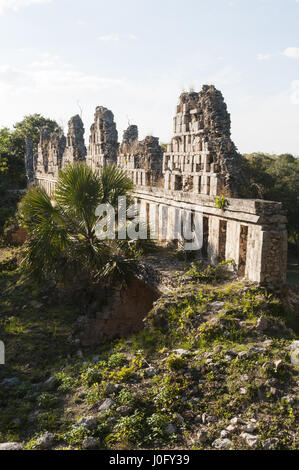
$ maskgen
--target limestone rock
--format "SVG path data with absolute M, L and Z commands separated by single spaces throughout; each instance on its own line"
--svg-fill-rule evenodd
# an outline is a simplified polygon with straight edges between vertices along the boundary
M 45 433 L 37 439 L 36 443 L 36 447 L 41 448 L 39 449 L 45 450 L 50 449 L 53 445 L 55 441 L 55 435 L 51 433 Z
M 177 429 L 175 425 L 170 423 L 170 424 L 167 425 L 165 430 L 168 435 L 175 434 L 177 431 Z
M 20 381 L 17 377 L 12 377 L 14 378 L 8 378 L 4 379 L 1 383 L 4 388 L 10 388 L 18 386 L 21 382 Z
M 82 427 L 89 430 L 95 429 L 97 425 L 97 420 L 95 417 L 91 416 L 87 416 L 80 419 L 75 425 L 75 426 Z
M 100 413 L 101 412 L 105 412 L 107 411 L 115 404 L 113 400 L 109 398 L 107 398 L 99 408 Z
M 274 450 L 276 449 L 279 442 L 279 439 L 277 438 L 268 438 L 270 439 L 266 439 L 263 445 L 264 450 Z
M 50 378 L 46 380 L 43 384 L 43 389 L 47 390 L 48 391 L 52 391 L 56 389 L 58 384 L 58 381 L 56 377 L 55 376 L 51 376 Z
M 85 450 L 96 450 L 100 448 L 101 444 L 101 443 L 98 439 L 91 437 L 87 437 L 89 438 L 84 439 L 82 443 L 82 449 Z
M 212 445 L 215 449 L 220 450 L 227 450 L 231 448 L 232 442 L 232 441 L 227 438 L 220 438 L 216 440 L 215 440 Z
M 10 442 L 6 442 L 8 443 L 0 443 L 0 452 L 1 450 L 8 451 L 15 451 L 22 450 L 24 446 L 20 443 Z
M 264 317 L 260 317 L 257 323 L 256 328 L 256 329 L 260 331 L 264 331 L 268 329 L 269 328 L 269 324 L 268 320 Z
M 258 445 L 260 441 L 260 437 L 255 435 L 250 434 L 245 432 L 243 432 L 240 437 L 245 440 L 245 441 L 249 447 L 254 448 L 256 448 Z
M 202 429 L 197 432 L 196 437 L 199 442 L 204 443 L 207 441 L 207 431 Z

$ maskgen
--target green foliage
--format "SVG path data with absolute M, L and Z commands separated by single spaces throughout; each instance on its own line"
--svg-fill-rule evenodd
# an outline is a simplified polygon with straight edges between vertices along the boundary
M 223 262 L 222 262 L 215 266 L 205 265 L 202 261 L 198 261 L 191 264 L 191 268 L 186 274 L 200 282 L 209 283 L 213 282 L 217 282 L 226 279 L 228 276 L 228 266 L 234 265 L 234 260 L 228 260 Z
M 115 428 L 117 435 L 117 439 L 122 441 L 126 441 L 130 443 L 133 443 L 142 441 L 146 430 L 146 422 L 144 414 L 137 409 L 131 416 L 126 416 L 120 419 Z
M 149 434 L 146 439 L 150 442 L 157 439 L 164 439 L 167 437 L 166 428 L 170 421 L 169 417 L 167 414 L 163 414 L 159 412 L 155 412 L 151 416 L 147 418 L 147 424 L 150 430 Z
M 215 206 L 216 208 L 224 210 L 227 206 L 228 205 L 228 201 L 223 195 L 221 196 L 216 197 Z
M 52 394 L 48 393 L 44 392 L 46 393 L 43 393 L 39 396 L 37 401 L 39 406 L 40 407 L 44 409 L 50 410 L 58 404 L 58 397 Z
M 36 152 L 39 140 L 41 128 L 47 125 L 51 131 L 56 131 L 61 130 L 59 126 L 55 121 L 45 118 L 38 114 L 25 116 L 23 120 L 15 124 L 13 129 L 4 128 L 0 129 L 0 186 L 2 185 L 14 188 L 24 188 L 25 186 L 24 157 L 26 149 L 25 140 L 27 136 L 32 139 L 34 152 Z
M 294 243 L 297 243 L 299 257 L 299 159 L 290 154 L 274 155 L 270 155 L 259 153 L 254 154 L 246 155 L 243 162 L 244 172 L 247 176 L 247 183 L 241 196 L 282 202 L 287 212 L 289 234 Z
M 171 355 L 167 360 L 167 365 L 171 371 L 177 371 L 186 367 L 187 363 L 185 358 L 174 356 L 176 355 Z
M 109 358 L 107 362 L 108 363 L 108 367 L 113 369 L 114 368 L 120 367 L 124 365 L 128 362 L 124 354 L 122 353 L 113 353 Z
M 29 236 L 25 251 L 24 264 L 25 268 L 36 278 L 54 279 L 59 282 L 72 283 L 79 282 L 88 284 L 102 280 L 113 282 L 128 280 L 136 269 L 136 262 L 141 253 L 135 250 L 133 242 L 124 240 L 100 240 L 96 234 L 97 225 L 100 219 L 96 214 L 96 208 L 103 203 L 109 203 L 117 210 L 118 196 L 125 196 L 130 204 L 129 192 L 132 188 L 132 184 L 123 170 L 118 169 L 114 166 L 106 166 L 98 175 L 84 164 L 69 166 L 60 172 L 55 193 L 51 200 L 43 188 L 31 188 L 24 197 L 19 211 L 24 225 L 28 230 Z
M 90 385 L 97 384 L 101 379 L 101 373 L 98 365 L 96 365 L 92 367 L 88 367 L 81 375 L 82 383 L 87 386 L 92 386 Z
M 127 389 L 125 389 L 125 388 L 121 390 L 119 394 L 118 399 L 121 405 L 132 406 L 136 405 L 137 400 L 137 396 Z

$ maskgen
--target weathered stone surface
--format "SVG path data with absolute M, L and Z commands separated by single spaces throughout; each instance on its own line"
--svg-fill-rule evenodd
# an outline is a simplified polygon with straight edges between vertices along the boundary
M 236 196 L 242 180 L 241 163 L 241 156 L 237 153 L 236 148 L 230 138 L 230 118 L 221 93 L 213 86 L 204 86 L 200 92 L 182 93 L 174 121 L 174 136 L 164 156 L 163 170 L 165 174 L 165 189 L 188 191 L 210 195 L 226 194 L 228 196 Z
M 10 442 L 6 443 L 0 443 L 0 452 L 1 450 L 6 451 L 15 451 L 22 450 L 23 448 L 23 444 L 19 443 Z
M 232 445 L 232 441 L 227 438 L 220 438 L 216 440 L 215 440 L 212 445 L 215 449 L 220 450 L 226 450 L 230 449 Z
M 69 164 L 72 164 L 76 162 L 85 162 L 87 152 L 84 141 L 84 126 L 82 120 L 79 115 L 76 115 L 71 118 L 68 123 L 68 132 L 66 140 L 66 147 L 62 157 L 62 162 L 61 166 L 64 167 Z
M 81 418 L 78 422 L 77 422 L 75 426 L 82 427 L 89 430 L 95 429 L 95 428 L 97 425 L 97 419 L 93 416 L 89 416 Z
M 89 437 L 85 439 L 84 440 L 82 443 L 82 449 L 85 450 L 96 450 L 100 448 L 101 447 L 101 443 L 98 439 L 90 437 Z
M 108 398 L 102 403 L 102 404 L 99 408 L 99 412 L 105 412 L 109 410 L 115 403 L 112 399 Z
M 258 445 L 260 441 L 260 437 L 255 435 L 250 434 L 245 432 L 243 432 L 240 437 L 245 440 L 245 441 L 249 447 L 254 448 L 256 448 Z
M 36 443 L 36 447 L 40 448 L 38 449 L 46 450 L 51 449 L 55 441 L 55 435 L 51 433 L 45 433 L 37 439 Z
M 117 159 L 117 154 L 119 146 L 118 141 L 118 135 L 113 113 L 105 107 L 100 106 L 96 108 L 94 119 L 94 122 L 91 127 L 88 153 L 87 158 L 87 164 L 97 171 L 102 167 L 108 164 L 116 163 Z
M 31 183 L 34 179 L 34 155 L 33 144 L 32 139 L 31 139 L 27 137 L 25 141 L 26 146 L 25 161 L 25 175 L 28 183 Z
M 268 320 L 264 317 L 260 317 L 258 320 L 256 327 L 256 329 L 260 331 L 264 331 L 268 329 L 269 325 L 269 324 Z
M 279 442 L 279 439 L 277 438 L 268 438 L 270 439 L 266 439 L 263 445 L 264 450 L 274 450 L 276 449 Z
M 137 126 L 133 126 L 131 125 L 124 133 L 123 139 L 117 161 L 118 166 L 126 169 L 133 182 L 137 185 L 142 186 L 155 186 L 162 177 L 162 170 L 163 154 L 162 149 L 159 144 L 159 138 L 148 136 L 142 141 L 138 142 L 138 131 Z

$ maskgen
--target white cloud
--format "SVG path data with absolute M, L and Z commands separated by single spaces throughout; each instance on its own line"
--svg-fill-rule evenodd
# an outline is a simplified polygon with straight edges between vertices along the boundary
M 129 39 L 133 40 L 137 40 L 137 36 L 133 34 L 129 34 Z
M 108 35 L 104 35 L 99 37 L 99 40 L 108 42 L 111 41 L 117 41 L 119 40 L 119 36 L 116 34 L 112 34 Z
M 261 61 L 266 61 L 270 59 L 271 58 L 271 54 L 258 54 L 257 57 L 258 60 Z
M 8 65 L 0 65 L 0 90 L 14 96 L 25 93 L 31 93 L 35 94 L 39 93 L 56 92 L 72 92 L 86 90 L 94 92 L 115 86 L 119 86 L 123 83 L 123 79 L 115 79 L 86 74 L 73 68 L 70 64 L 64 63 L 60 60 L 58 56 L 52 56 L 48 54 L 44 54 L 35 61 L 23 67 Z
M 0 14 L 2 14 L 7 10 L 19 11 L 20 8 L 34 4 L 43 4 L 50 3 L 53 1 L 51 0 L 0 0 Z
M 283 53 L 284 55 L 290 58 L 297 59 L 299 58 L 299 48 L 293 47 L 289 47 L 285 49 Z

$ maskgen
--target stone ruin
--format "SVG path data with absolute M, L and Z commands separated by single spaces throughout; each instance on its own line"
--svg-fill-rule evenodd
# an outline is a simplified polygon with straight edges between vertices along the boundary
M 117 160 L 117 155 L 119 147 L 118 140 L 118 134 L 114 120 L 114 116 L 111 111 L 104 107 L 97 107 L 94 118 L 94 122 L 91 127 L 90 133 L 89 146 L 87 158 L 87 163 L 93 170 L 97 170 L 107 164 L 115 164 Z
M 204 86 L 201 92 L 182 93 L 174 120 L 174 136 L 167 147 L 167 151 L 164 155 L 163 166 L 163 172 L 165 176 L 165 190 L 174 190 L 190 191 L 196 194 L 203 194 L 215 196 L 221 194 L 231 197 L 236 197 L 241 184 L 241 156 L 237 153 L 236 148 L 230 137 L 230 131 L 231 123 L 229 114 L 221 92 L 216 90 L 214 86 Z
M 136 125 L 130 125 L 127 130 L 124 130 L 123 139 L 118 156 L 117 163 L 118 166 L 126 169 L 134 184 L 141 186 L 155 186 L 162 177 L 162 167 L 163 153 L 157 137 L 148 136 L 142 141 L 138 141 L 138 129 Z
M 231 125 L 230 117 L 222 95 L 214 86 L 204 86 L 200 92 L 182 93 L 174 119 L 174 135 L 164 154 L 157 137 L 148 136 L 142 141 L 138 141 L 138 127 L 131 124 L 123 134 L 122 144 L 118 143 L 118 135 L 113 113 L 105 107 L 97 107 L 90 132 L 89 147 L 87 153 L 84 142 L 84 127 L 80 116 L 75 116 L 69 122 L 69 129 L 66 139 L 62 134 L 52 133 L 46 128 L 42 128 L 37 155 L 33 155 L 32 144 L 28 138 L 25 160 L 27 179 L 44 187 L 50 195 L 55 187 L 59 169 L 73 162 L 83 161 L 97 172 L 105 165 L 114 164 L 126 170 L 135 185 L 133 195 L 147 221 L 155 221 L 156 238 L 165 243 L 176 238 L 176 226 L 180 225 L 187 211 L 194 216 L 200 212 L 202 219 L 202 232 L 203 244 L 198 256 L 208 259 L 213 264 L 226 260 L 234 260 L 239 275 L 257 283 L 277 285 L 284 284 L 286 279 L 287 241 L 286 218 L 281 203 L 261 200 L 239 199 L 238 195 L 243 183 L 241 168 L 242 158 L 231 139 L 230 129 Z M 216 196 L 225 196 L 226 207 L 217 207 Z M 178 247 L 181 240 L 177 237 Z
M 26 141 L 25 172 L 27 177 L 28 183 L 35 181 L 47 181 L 52 180 L 47 189 L 51 192 L 55 186 L 55 181 L 58 177 L 58 170 L 69 164 L 81 161 L 86 161 L 86 149 L 84 141 L 84 129 L 83 122 L 78 114 L 69 120 L 67 137 L 64 136 L 62 132 L 51 132 L 47 126 L 42 128 L 40 134 L 40 141 L 38 147 L 37 154 L 34 155 L 32 141 L 28 137 Z

